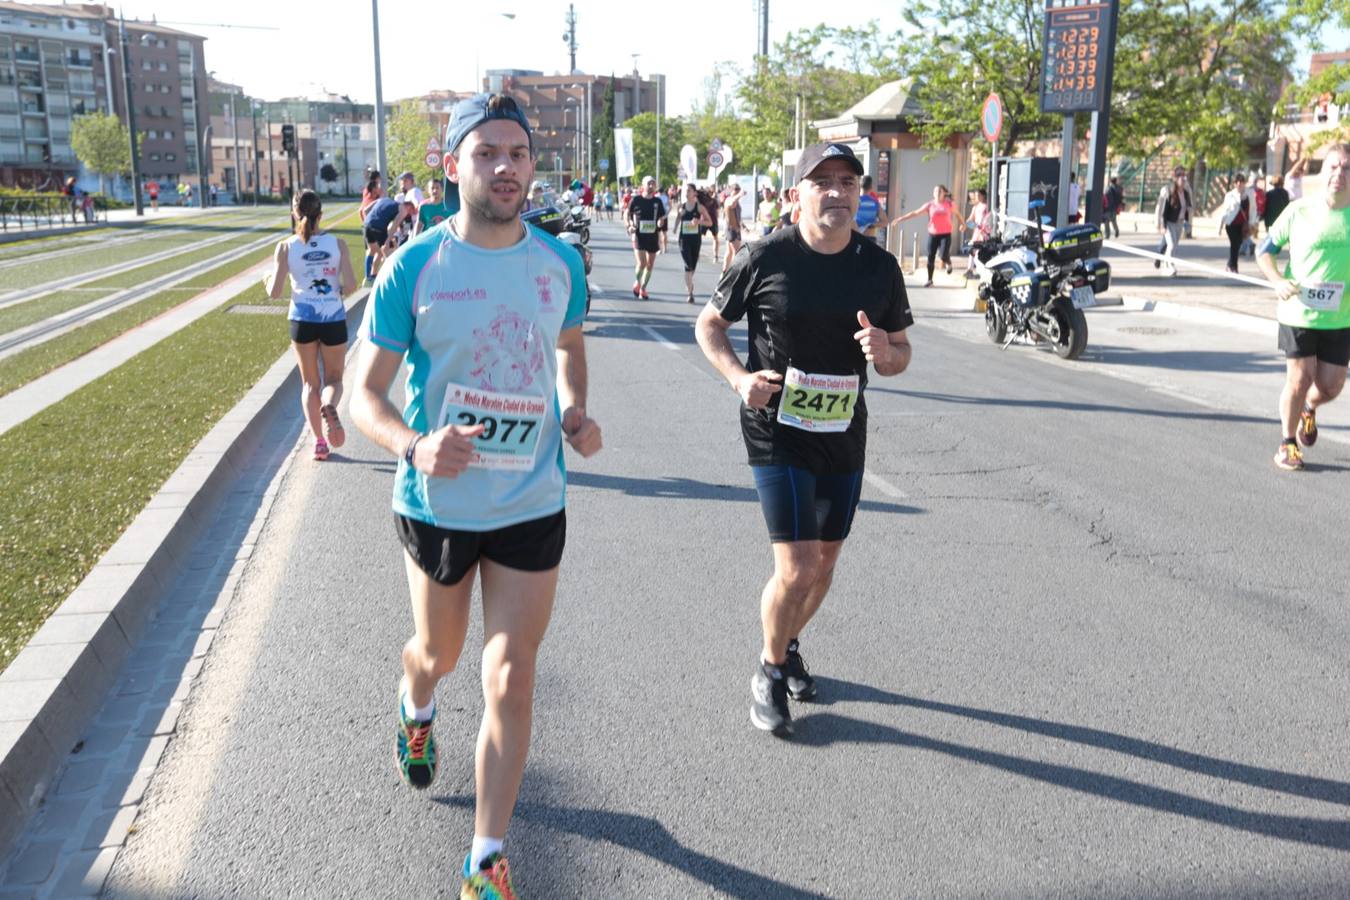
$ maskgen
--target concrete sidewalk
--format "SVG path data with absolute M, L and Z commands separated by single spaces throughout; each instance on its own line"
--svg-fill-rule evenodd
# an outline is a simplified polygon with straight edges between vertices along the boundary
M 1108 240 L 1100 256 L 1112 266 L 1111 289 L 1103 296 L 1104 304 L 1153 309 L 1159 304 L 1217 314 L 1274 321 L 1277 299 L 1271 289 L 1234 278 L 1223 270 L 1229 257 L 1227 237 L 1214 235 L 1215 223 L 1205 219 L 1196 222 L 1193 239 L 1183 239 L 1175 255 L 1180 264 L 1176 277 L 1169 276 L 1165 268 L 1155 268 L 1152 260 L 1113 248 L 1111 244 L 1121 244 L 1137 250 L 1154 252 L 1160 238 L 1153 229 L 1152 217 L 1121 216 L 1121 238 Z M 938 289 L 974 289 L 963 279 L 967 258 L 953 256 L 953 275 L 937 271 L 934 281 Z M 1262 278 L 1254 260 L 1243 256 L 1239 261 L 1239 274 L 1255 278 Z M 922 257 L 918 276 L 907 274 L 907 284 L 913 288 L 921 285 L 925 277 Z M 1231 321 L 1241 328 L 1241 317 Z

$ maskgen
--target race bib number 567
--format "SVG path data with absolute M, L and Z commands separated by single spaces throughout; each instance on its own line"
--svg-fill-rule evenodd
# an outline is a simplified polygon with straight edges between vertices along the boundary
M 533 468 L 539 437 L 549 407 L 544 399 L 536 396 L 514 395 L 448 384 L 439 425 L 483 426 L 483 433 L 474 439 L 474 454 L 469 466 L 492 469 L 525 470 Z
M 1300 286 L 1300 296 L 1304 305 L 1311 309 L 1322 311 L 1334 311 L 1339 310 L 1344 292 L 1344 282 L 1322 282 Z

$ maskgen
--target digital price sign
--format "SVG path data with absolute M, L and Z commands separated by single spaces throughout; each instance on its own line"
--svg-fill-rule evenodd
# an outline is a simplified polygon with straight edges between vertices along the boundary
M 1076 5 L 1050 0 L 1054 5 L 1047 5 L 1043 35 L 1043 54 L 1041 88 L 1041 112 L 1067 114 L 1101 110 L 1105 100 L 1105 77 L 1114 43 L 1112 39 L 1110 7 L 1108 3 L 1084 3 Z

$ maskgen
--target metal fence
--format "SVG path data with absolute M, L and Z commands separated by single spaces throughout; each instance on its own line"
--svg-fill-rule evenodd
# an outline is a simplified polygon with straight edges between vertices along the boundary
M 0 231 L 66 227 L 108 220 L 108 205 L 105 198 L 91 195 L 92 207 L 87 210 L 82 208 L 80 200 L 58 196 L 33 194 L 35 195 L 0 195 Z

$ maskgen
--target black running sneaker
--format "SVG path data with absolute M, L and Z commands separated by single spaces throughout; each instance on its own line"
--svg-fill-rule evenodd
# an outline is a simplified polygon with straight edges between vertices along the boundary
M 776 737 L 785 738 L 792 734 L 792 722 L 788 702 L 786 679 L 780 667 L 762 663 L 756 670 L 751 682 L 752 695 L 751 718 L 753 724 L 759 729 L 772 732 Z
M 810 675 L 799 652 L 799 643 L 796 639 L 788 644 L 786 661 L 782 669 L 785 676 L 788 694 L 795 700 L 805 702 L 813 701 L 817 691 L 814 678 Z

